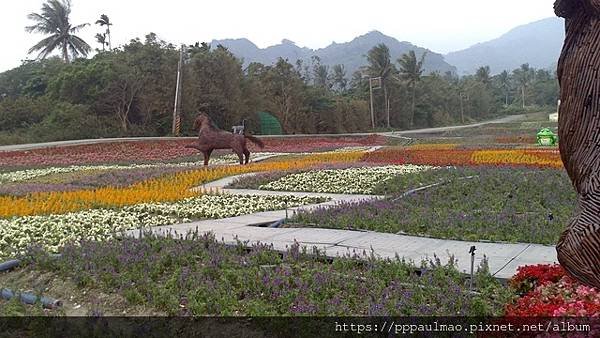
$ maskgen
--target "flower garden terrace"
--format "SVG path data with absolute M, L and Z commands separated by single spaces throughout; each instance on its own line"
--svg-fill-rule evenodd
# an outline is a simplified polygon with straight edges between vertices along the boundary
M 234 183 L 237 188 L 252 189 L 350 194 L 377 194 L 387 196 L 384 200 L 371 202 L 375 212 L 369 213 L 369 204 L 351 207 L 364 213 L 347 213 L 345 205 L 299 213 L 284 226 L 367 230 L 443 238 L 516 242 L 551 243 L 570 212 L 572 195 L 566 193 L 570 185 L 565 183 L 556 149 L 506 145 L 498 147 L 457 144 L 418 144 L 405 147 L 387 146 L 368 152 L 364 147 L 383 144 L 375 138 L 376 142 L 358 144 L 361 148 L 319 153 L 309 146 L 305 148 L 313 153 L 284 154 L 246 166 L 225 165 L 226 157 L 217 165 L 199 169 L 190 156 L 176 157 L 138 158 L 146 167 L 124 168 L 140 164 L 120 162 L 115 157 L 84 163 L 66 161 L 66 156 L 54 162 L 55 170 L 22 161 L 19 168 L 4 170 L 0 175 L 13 190 L 0 191 L 4 196 L 0 197 L 0 228 L 5 230 L 0 242 L 5 257 L 26 253 L 30 244 L 34 243 L 51 252 L 62 251 L 68 247 L 78 254 L 93 252 L 92 256 L 100 259 L 100 252 L 86 244 L 82 247 L 70 245 L 92 240 L 110 243 L 123 243 L 116 233 L 144 225 L 148 227 L 182 223 L 192 220 L 219 218 L 322 202 L 324 198 L 228 195 L 207 189 L 197 190 L 191 189 L 219 179 L 242 174 L 256 174 Z M 225 314 L 229 313 L 248 314 L 335 313 L 358 314 L 438 314 L 430 310 L 416 308 L 408 312 L 393 312 L 390 304 L 364 304 L 345 312 L 335 312 L 332 306 L 338 302 L 319 294 L 324 303 L 293 297 L 280 304 L 276 310 L 261 303 L 264 292 L 258 286 L 251 290 L 239 290 L 240 295 L 257 294 L 258 299 L 248 298 L 249 303 L 230 303 L 231 309 L 221 305 L 185 307 L 188 314 Z M 462 312 L 453 308 L 443 313 L 502 314 L 504 304 L 514 304 L 483 268 L 480 283 L 494 284 L 494 294 L 480 301 L 486 304 L 479 312 Z M 158 294 L 143 294 L 140 287 L 127 291 L 127 303 L 149 306 L 160 313 L 174 313 L 176 308 L 152 302 Z M 382 286 L 426 284 L 425 280 L 395 280 L 382 279 Z M 399 199 L 405 192 L 440 182 L 441 186 Z M 534 183 L 540 183 L 545 197 L 535 200 Z M 305 280 L 304 285 L 310 290 L 321 284 L 320 280 Z M 110 282 L 92 287 L 108 292 L 114 292 Z M 186 289 L 188 299 L 197 299 L 199 289 Z M 334 279 L 348 271 L 326 268 Z M 63 270 L 58 262 L 48 268 L 53 274 Z M 460 281 L 438 283 L 442 288 L 460 285 Z M 388 213 L 391 209 L 405 210 L 408 217 Z M 187 265 L 180 265 L 203 276 L 206 272 Z M 175 271 L 165 270 L 167 274 L 157 279 L 172 278 Z M 403 290 L 415 293 L 413 286 L 405 286 Z M 555 220 L 554 224 L 545 222 L 550 214 Z M 455 201 L 462 201 L 463 207 L 458 209 Z M 57 191 L 43 191 L 46 185 Z M 52 163 L 50 153 L 44 163 Z M 520 226 L 522 231 L 506 231 Z M 90 276 L 100 272 L 89 269 Z M 269 281 L 283 277 L 272 275 Z M 453 208 L 457 215 L 447 214 Z M 23 283 L 23 274 L 16 277 Z M 494 212 L 499 218 L 489 218 Z M 148 261 L 139 264 L 159 264 Z M 347 147 L 347 143 L 333 147 Z M 218 302 L 215 295 L 210 302 Z M 439 203 L 445 197 L 448 203 Z M 385 288 L 378 291 L 391 292 Z

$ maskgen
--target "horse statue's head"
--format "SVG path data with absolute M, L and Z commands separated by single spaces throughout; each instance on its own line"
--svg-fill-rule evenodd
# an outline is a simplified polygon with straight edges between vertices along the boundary
M 208 125 L 206 126 L 210 126 L 210 120 L 209 116 L 205 113 L 203 112 L 199 112 L 195 120 L 194 125 L 194 130 L 198 130 L 203 126 Z

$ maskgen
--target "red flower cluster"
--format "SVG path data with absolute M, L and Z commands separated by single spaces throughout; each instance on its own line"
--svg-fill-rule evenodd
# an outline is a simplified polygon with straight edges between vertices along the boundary
M 565 274 L 564 270 L 558 265 L 535 265 L 520 267 L 517 274 L 510 280 L 510 285 L 523 295 L 513 303 L 506 306 L 506 316 L 513 317 L 527 316 L 546 317 L 581 316 L 587 316 L 600 317 L 600 292 L 594 288 L 588 287 L 580 284 Z

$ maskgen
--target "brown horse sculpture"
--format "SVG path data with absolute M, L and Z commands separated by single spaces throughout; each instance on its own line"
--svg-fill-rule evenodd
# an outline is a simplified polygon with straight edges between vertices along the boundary
M 197 149 L 204 154 L 204 165 L 208 165 L 211 153 L 216 149 L 232 149 L 238 156 L 240 164 L 248 164 L 250 156 L 250 152 L 246 146 L 246 138 L 263 149 L 264 143 L 259 139 L 253 136 L 245 134 L 236 134 L 216 128 L 212 123 L 208 115 L 204 113 L 199 113 L 194 123 L 194 130 L 199 130 L 198 140 L 197 144 L 187 145 L 186 148 L 192 148 Z

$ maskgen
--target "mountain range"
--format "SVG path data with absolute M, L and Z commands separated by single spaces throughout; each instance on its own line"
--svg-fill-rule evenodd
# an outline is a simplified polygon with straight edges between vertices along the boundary
M 324 48 L 314 50 L 306 47 L 300 47 L 292 41 L 285 39 L 279 44 L 261 49 L 246 38 L 217 40 L 211 42 L 212 46 L 222 45 L 242 60 L 245 67 L 252 62 L 259 62 L 265 64 L 273 64 L 280 56 L 293 64 L 300 59 L 306 65 L 310 64 L 312 56 L 318 56 L 322 64 L 330 66 L 337 64 L 344 64 L 348 78 L 362 66 L 367 64 L 366 55 L 370 49 L 380 43 L 386 44 L 390 50 L 391 59 L 395 62 L 402 54 L 414 50 L 418 57 L 427 51 L 424 65 L 425 73 L 436 71 L 443 74 L 449 71 L 461 75 L 473 74 L 479 67 L 489 65 L 492 75 L 506 70 L 510 71 L 528 62 L 532 67 L 554 69 L 564 38 L 564 20 L 557 18 L 548 18 L 517 27 L 495 39 L 474 45 L 466 49 L 449 53 L 444 55 L 406 41 L 401 41 L 377 31 L 372 31 L 345 43 L 333 43 Z
M 545 19 L 517 27 L 504 34 L 498 38 L 487 42 L 480 43 L 463 50 L 449 53 L 444 56 L 446 61 L 456 67 L 459 75 L 473 74 L 479 67 L 489 65 L 493 75 L 506 70 L 512 70 L 525 63 L 535 68 L 554 69 L 565 37 L 564 20 L 556 17 Z

